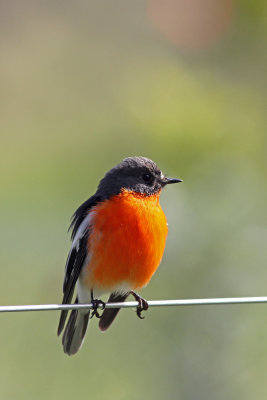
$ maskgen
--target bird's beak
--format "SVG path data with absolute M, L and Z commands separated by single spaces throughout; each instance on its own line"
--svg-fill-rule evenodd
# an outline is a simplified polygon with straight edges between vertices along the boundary
M 164 177 L 163 183 L 165 184 L 163 185 L 177 183 L 182 182 L 182 180 L 180 179 L 172 178 L 168 178 Z

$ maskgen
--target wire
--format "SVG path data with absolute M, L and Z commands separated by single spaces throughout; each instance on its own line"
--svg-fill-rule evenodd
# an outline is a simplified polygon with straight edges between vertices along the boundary
M 197 299 L 173 300 L 158 300 L 148 301 L 149 308 L 150 307 L 183 306 L 212 305 L 221 305 L 240 304 L 267 303 L 267 297 L 236 297 L 234 298 L 219 298 Z M 0 313 L 15 312 L 40 311 L 48 311 L 89 309 L 92 309 L 92 304 L 46 304 L 44 305 L 22 305 L 4 306 L 0 306 Z M 137 307 L 138 303 L 136 300 L 131 302 L 106 303 L 105 308 L 130 308 Z M 100 304 L 100 309 L 103 308 Z

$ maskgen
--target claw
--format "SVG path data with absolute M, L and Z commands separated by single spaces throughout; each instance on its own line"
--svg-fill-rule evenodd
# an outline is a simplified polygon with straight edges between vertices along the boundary
M 148 307 L 148 302 L 136 293 L 133 291 L 129 292 L 134 296 L 135 299 L 138 303 L 138 305 L 136 309 L 137 316 L 141 319 L 143 319 L 145 318 L 141 315 L 142 311 L 146 311 L 147 310 L 149 306 Z
M 91 297 L 92 309 L 93 311 L 91 316 L 90 319 L 94 317 L 93 316 L 100 319 L 102 315 L 102 314 L 100 315 L 98 311 L 98 307 L 101 305 L 102 306 L 102 310 L 106 309 L 105 308 L 106 303 L 101 300 L 93 298 L 93 291 L 91 291 Z

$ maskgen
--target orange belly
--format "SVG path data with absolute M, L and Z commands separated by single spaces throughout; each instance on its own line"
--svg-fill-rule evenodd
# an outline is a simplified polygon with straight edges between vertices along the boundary
M 83 281 L 86 286 L 91 289 L 97 288 L 104 291 L 113 291 L 125 288 L 132 290 L 144 287 L 149 281 L 159 265 L 163 255 L 168 230 L 167 221 L 159 202 L 159 194 L 152 196 L 146 196 L 124 190 L 121 194 L 101 203 L 93 208 L 94 213 L 93 228 L 88 240 L 88 249 L 90 254 L 90 258 L 87 266 L 85 267 L 83 275 Z

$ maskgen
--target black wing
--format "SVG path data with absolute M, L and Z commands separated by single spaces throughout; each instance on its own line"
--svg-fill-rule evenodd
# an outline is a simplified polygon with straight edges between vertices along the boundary
M 72 229 L 71 239 L 74 240 L 76 234 L 80 226 L 84 219 L 88 214 L 88 211 L 102 200 L 100 196 L 93 195 L 78 208 L 75 212 L 72 217 L 72 220 L 69 229 L 70 230 Z
M 90 209 L 100 201 L 99 197 L 93 196 L 80 206 L 73 215 L 71 224 L 70 228 L 74 227 L 73 228 L 72 235 L 73 244 L 67 260 L 65 270 L 65 274 L 63 286 L 63 297 L 62 304 L 70 304 L 72 299 L 76 283 L 80 274 L 83 265 L 87 255 L 87 243 L 90 232 L 90 228 L 89 224 L 82 229 L 79 233 L 79 237 L 76 237 L 78 230 L 85 219 L 88 215 Z M 61 313 L 58 329 L 58 334 L 59 336 L 64 327 L 68 312 L 68 310 L 63 310 Z
M 72 249 L 66 265 L 66 273 L 63 288 L 63 297 L 62 304 L 70 304 L 72 299 L 75 287 L 77 281 L 87 254 L 87 244 L 88 234 L 86 234 L 79 240 L 79 248 L 77 251 L 76 247 Z M 68 310 L 63 310 L 61 313 L 58 329 L 58 334 L 59 336 L 64 327 L 68 312 Z

